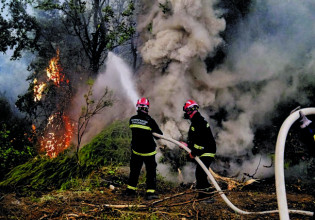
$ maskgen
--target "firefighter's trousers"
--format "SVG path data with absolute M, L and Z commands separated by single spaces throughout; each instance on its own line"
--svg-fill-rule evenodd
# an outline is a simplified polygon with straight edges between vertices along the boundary
M 155 155 L 149 156 L 141 156 L 133 153 L 131 154 L 130 167 L 130 174 L 128 182 L 128 186 L 129 185 L 136 188 L 138 181 L 141 169 L 144 162 L 146 169 L 146 186 L 148 190 L 155 190 L 156 188 L 156 170 L 157 164 L 155 159 Z
M 196 189 L 205 189 L 210 187 L 211 185 L 208 180 L 208 176 L 199 164 L 197 164 L 195 175 L 196 177 Z M 200 157 L 200 159 L 204 164 L 207 168 L 208 170 L 210 166 L 214 159 L 213 157 L 205 156 L 204 157 Z

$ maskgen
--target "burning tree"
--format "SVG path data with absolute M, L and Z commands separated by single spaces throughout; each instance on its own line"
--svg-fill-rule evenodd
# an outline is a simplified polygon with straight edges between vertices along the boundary
M 34 121 L 33 128 L 37 135 L 41 152 L 45 152 L 46 155 L 52 158 L 56 157 L 61 152 L 62 152 L 69 147 L 75 132 L 77 132 L 77 141 L 76 154 L 78 155 L 79 148 L 84 134 L 88 126 L 90 119 L 101 111 L 106 107 L 111 106 L 113 103 L 112 93 L 106 87 L 103 94 L 97 99 L 93 99 L 93 81 L 91 78 L 88 82 L 89 88 L 87 94 L 84 95 L 85 104 L 82 108 L 81 113 L 77 121 L 73 119 L 70 119 L 69 112 L 72 97 L 71 93 L 70 82 L 66 76 L 60 64 L 59 50 L 57 50 L 56 56 L 51 59 L 47 68 L 46 69 L 46 75 L 40 79 L 35 78 L 33 81 L 33 100 L 30 101 L 38 107 L 38 109 L 34 109 L 33 119 Z M 18 102 L 21 109 L 23 109 L 25 103 Z
M 90 76 L 95 77 L 107 56 L 107 52 L 131 39 L 135 31 L 133 19 L 133 15 L 134 7 L 132 1 L 101 1 L 97 0 L 93 1 L 65 1 L 61 2 L 48 0 L 42 1 L 21 1 L 17 1 L 23 6 L 20 10 L 25 11 L 27 7 L 32 8 L 34 16 L 33 18 L 39 30 L 38 35 L 31 35 L 36 38 L 36 45 L 32 49 L 36 51 L 36 57 L 29 66 L 29 70 L 34 72 L 29 76 L 30 84 L 28 91 L 23 95 L 19 96 L 16 105 L 20 111 L 26 113 L 28 118 L 33 122 L 33 129 L 38 139 L 39 149 L 46 152 L 50 157 L 54 157 L 61 151 L 69 146 L 75 124 L 73 119 L 69 117 L 70 104 L 73 96 Z M 7 1 L 13 3 L 5 5 L 10 8 L 15 1 Z M 22 49 L 30 49 L 26 47 Z
M 34 123 L 32 127 L 36 133 L 39 143 L 39 147 L 40 151 L 45 152 L 50 157 L 54 157 L 70 146 L 70 142 L 73 134 L 73 123 L 71 122 L 67 112 L 69 106 L 68 104 L 71 99 L 71 92 L 70 83 L 63 71 L 59 59 L 59 50 L 57 50 L 56 56 L 51 59 L 45 71 L 45 75 L 36 74 L 42 77 L 34 79 L 31 85 L 32 90 L 28 93 L 20 98 L 17 103 L 20 110 L 28 110 L 29 115 Z M 29 97 L 34 97 L 30 101 Z M 30 104 L 34 108 L 29 108 Z
M 73 126 L 67 113 L 68 104 L 67 103 L 71 98 L 69 83 L 69 79 L 65 79 L 65 75 L 62 71 L 61 66 L 59 62 L 59 50 L 57 50 L 57 55 L 50 60 L 49 65 L 46 69 L 46 81 L 42 82 L 40 85 L 41 90 L 37 90 L 35 83 L 34 88 L 34 101 L 40 101 L 42 97 L 43 93 L 45 87 L 50 83 L 51 89 L 55 90 L 55 95 L 61 100 L 56 103 L 56 109 L 53 110 L 48 118 L 47 123 L 45 127 L 41 132 L 39 139 L 40 145 L 40 150 L 46 152 L 48 156 L 52 157 L 56 157 L 59 153 L 66 149 L 70 146 L 70 142 L 72 138 L 73 132 Z

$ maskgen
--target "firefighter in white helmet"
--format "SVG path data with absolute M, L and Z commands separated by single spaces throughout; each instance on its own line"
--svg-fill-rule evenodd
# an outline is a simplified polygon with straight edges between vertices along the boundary
M 129 121 L 129 125 L 132 131 L 131 150 L 130 169 L 130 173 L 127 188 L 125 194 L 129 196 L 134 196 L 136 193 L 138 180 L 142 166 L 145 164 L 146 170 L 146 185 L 147 189 L 145 197 L 148 200 L 154 199 L 158 198 L 156 191 L 156 170 L 157 164 L 155 159 L 156 149 L 156 144 L 154 138 L 158 139 L 151 134 L 154 132 L 163 135 L 163 134 L 156 122 L 148 113 L 150 105 L 148 98 L 142 98 L 137 101 L 136 108 L 137 106 L 137 114 L 131 117 Z
M 191 121 L 191 125 L 189 129 L 187 146 L 191 151 L 190 157 L 194 159 L 197 155 L 207 168 L 209 168 L 211 164 L 214 160 L 214 158 L 216 151 L 216 143 L 210 128 L 209 124 L 199 112 L 199 105 L 193 100 L 189 100 L 183 105 L 184 117 L 185 119 L 189 119 Z M 202 199 L 210 196 L 208 192 L 210 191 L 210 183 L 208 182 L 207 175 L 198 163 L 195 171 L 196 183 L 196 189 L 200 191 L 197 198 Z

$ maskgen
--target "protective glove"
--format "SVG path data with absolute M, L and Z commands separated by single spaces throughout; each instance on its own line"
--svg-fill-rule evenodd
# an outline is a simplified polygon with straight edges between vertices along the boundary
M 300 117 L 300 127 L 303 128 L 307 127 L 311 122 L 312 124 L 312 121 L 307 118 L 302 111 L 299 111 Z
M 182 144 L 186 146 L 187 148 L 188 144 L 185 142 L 179 142 Z M 183 148 L 180 144 L 179 147 L 183 149 Z

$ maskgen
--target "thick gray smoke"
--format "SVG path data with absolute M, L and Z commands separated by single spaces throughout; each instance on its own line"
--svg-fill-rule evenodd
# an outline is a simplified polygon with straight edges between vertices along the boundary
M 228 115 L 221 128 L 209 117 L 212 129 L 215 134 L 218 147 L 217 155 L 231 157 L 249 154 L 252 147 L 255 128 L 259 125 L 271 123 L 266 115 L 273 111 L 276 104 L 285 99 L 295 97 L 302 103 L 305 98 L 301 97 L 297 89 L 300 73 L 309 74 L 314 74 L 315 37 L 314 15 L 315 3 L 309 0 L 299 1 L 281 0 L 277 1 L 265 0 L 254 1 L 249 15 L 238 27 L 231 45 L 225 62 L 211 73 L 207 73 L 203 60 L 205 56 L 214 53 L 216 48 L 222 41 L 218 34 L 225 30 L 225 21 L 221 17 L 220 11 L 214 10 L 215 1 L 188 0 L 184 1 L 164 1 L 160 0 L 148 6 L 147 14 L 140 20 L 139 29 L 142 33 L 143 41 L 141 53 L 146 64 L 141 70 L 139 87 L 145 90 L 143 94 L 151 100 L 153 113 L 159 118 L 164 132 L 172 138 L 179 139 L 184 137 L 189 125 L 182 120 L 182 106 L 186 100 L 193 99 L 199 103 L 204 116 L 209 116 L 209 106 L 214 112 L 224 108 Z M 264 155 L 249 160 L 244 166 L 248 167 L 248 163 L 252 164 L 252 170 L 247 170 L 247 173 L 253 173 L 260 160 L 260 166 L 270 165 L 270 159 Z M 233 172 L 238 173 L 241 168 L 235 164 Z M 259 169 L 260 176 L 264 175 L 264 169 Z M 272 175 L 269 169 L 265 175 Z
M 224 66 L 214 71 L 210 76 L 214 83 L 210 86 L 217 91 L 216 101 L 212 104 L 218 108 L 224 108 L 229 114 L 228 119 L 223 124 L 223 129 L 217 133 L 218 150 L 218 154 L 222 155 L 235 156 L 247 153 L 253 147 L 253 133 L 256 126 L 263 124 L 270 124 L 270 120 L 266 115 L 273 111 L 276 104 L 283 100 L 290 98 L 295 98 L 301 103 L 307 104 L 307 100 L 297 91 L 300 81 L 298 80 L 301 74 L 314 74 L 314 24 L 312 21 L 314 18 L 314 3 L 310 1 L 276 1 L 255 1 L 251 13 L 245 21 L 239 26 L 238 33 L 232 45 L 226 62 Z M 246 89 L 236 87 L 243 84 L 249 88 Z M 262 87 L 257 91 L 257 83 L 261 83 Z M 262 165 L 268 164 L 268 158 Z M 238 109 L 237 113 L 234 109 Z
M 180 139 L 183 131 L 187 130 L 187 123 L 183 122 L 182 117 L 182 106 L 187 99 L 193 98 L 203 106 L 213 103 L 215 97 L 211 89 L 207 84 L 208 77 L 203 60 L 209 53 L 213 53 L 215 49 L 223 40 L 218 36 L 225 28 L 225 20 L 219 17 L 221 14 L 213 9 L 214 1 L 204 1 L 197 0 L 193 1 L 156 1 L 149 12 L 147 16 L 143 18 L 138 27 L 139 31 L 143 33 L 144 42 L 141 48 L 141 53 L 145 62 L 154 68 L 144 66 L 140 78 L 140 86 L 145 90 L 144 94 L 152 100 L 152 112 L 159 115 L 161 120 L 163 117 L 167 121 L 162 127 L 163 131 L 175 139 Z M 163 12 L 161 5 L 168 9 Z M 147 31 L 149 25 L 152 27 L 150 31 Z

